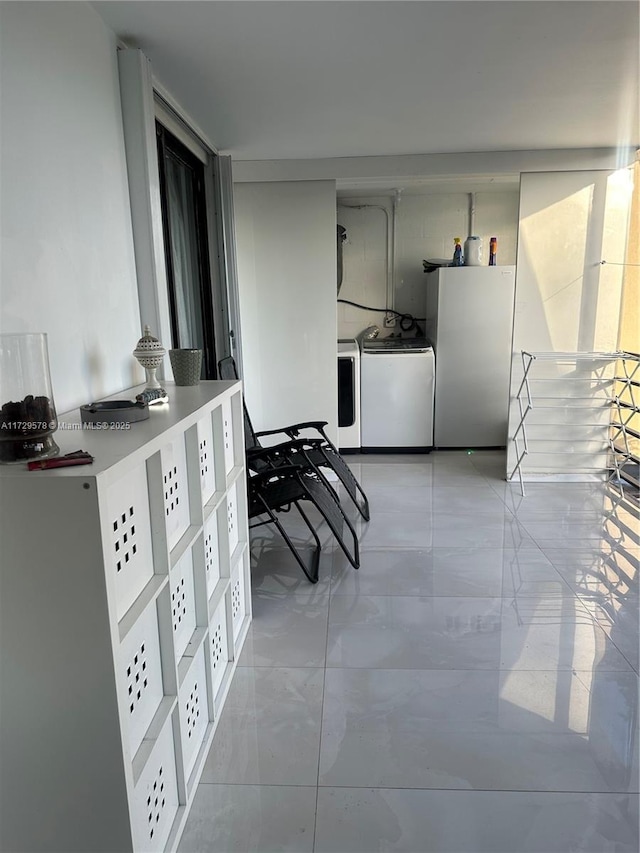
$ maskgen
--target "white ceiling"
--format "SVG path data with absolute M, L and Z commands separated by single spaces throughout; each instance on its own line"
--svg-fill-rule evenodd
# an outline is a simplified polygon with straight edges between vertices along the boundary
M 220 150 L 245 160 L 598 147 L 638 144 L 638 85 L 639 5 L 637 0 L 518 2 L 397 0 L 325 2 L 235 0 L 231 2 L 94 2 L 93 7 L 128 45 L 140 47 L 151 60 L 154 74 Z

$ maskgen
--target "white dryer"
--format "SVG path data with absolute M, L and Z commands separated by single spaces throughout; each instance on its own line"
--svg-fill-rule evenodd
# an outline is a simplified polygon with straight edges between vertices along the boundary
M 353 339 L 338 341 L 338 445 L 341 450 L 360 450 L 361 442 L 360 410 L 361 406 L 360 393 L 360 351 L 357 341 Z

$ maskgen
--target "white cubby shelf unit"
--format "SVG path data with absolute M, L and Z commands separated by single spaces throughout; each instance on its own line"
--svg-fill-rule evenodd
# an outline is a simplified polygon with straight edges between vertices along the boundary
M 177 847 L 251 619 L 250 586 L 241 383 L 209 380 L 191 388 L 168 385 L 169 403 L 151 407 L 150 418 L 122 430 L 79 429 L 78 411 L 62 416 L 56 438 L 62 454 L 82 448 L 96 457 L 92 465 L 28 472 L 26 466 L 0 466 L 0 621 L 1 849 L 16 851 L 166 851 Z M 127 399 L 141 388 L 118 395 Z

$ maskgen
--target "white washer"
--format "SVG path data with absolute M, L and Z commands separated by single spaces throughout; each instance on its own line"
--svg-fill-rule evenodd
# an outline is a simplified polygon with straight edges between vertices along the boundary
M 433 421 L 435 374 L 435 362 L 433 348 L 423 339 L 385 339 L 363 342 L 361 357 L 361 435 L 363 451 L 399 451 L 429 452 L 433 447 Z
M 361 435 L 360 414 L 361 410 L 360 387 L 360 349 L 355 339 L 338 340 L 338 444 L 340 449 L 360 449 L 361 443 Z

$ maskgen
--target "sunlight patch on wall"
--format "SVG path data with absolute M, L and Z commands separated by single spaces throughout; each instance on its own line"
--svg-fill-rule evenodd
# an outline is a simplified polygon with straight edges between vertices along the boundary
M 602 241 L 602 257 L 607 263 L 601 266 L 594 340 L 594 349 L 603 351 L 615 349 L 618 341 L 621 312 L 622 291 L 625 272 L 624 266 L 629 233 L 629 217 L 634 184 L 632 169 L 625 168 L 613 173 L 607 180 L 604 223 Z
M 588 226 L 592 208 L 594 185 L 590 184 L 523 219 L 520 226 L 520 239 L 529 249 L 530 268 L 537 283 L 537 312 L 541 321 L 537 327 L 547 327 L 549 338 L 549 349 L 555 351 L 571 351 L 576 349 L 579 335 L 580 307 L 585 275 L 585 255 L 587 247 Z M 536 311 L 535 302 L 529 309 Z
M 622 305 L 621 310 L 620 325 L 619 348 L 633 352 L 640 352 L 640 158 L 631 169 L 633 177 L 633 188 L 628 232 L 629 236 L 625 261 L 627 265 L 624 269 Z

